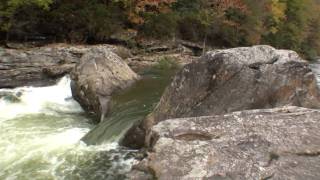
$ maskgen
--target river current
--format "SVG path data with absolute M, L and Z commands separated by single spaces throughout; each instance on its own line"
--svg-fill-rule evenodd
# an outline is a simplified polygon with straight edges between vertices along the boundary
M 72 97 L 69 77 L 64 77 L 55 85 L 47 87 L 22 87 L 14 89 L 0 89 L 0 180 L 63 180 L 88 180 L 125 179 L 125 175 L 130 169 L 132 164 L 135 151 L 127 149 L 118 145 L 118 142 L 126 131 L 134 122 L 143 118 L 150 112 L 159 100 L 163 91 L 170 81 L 172 76 L 176 70 L 171 70 L 159 68 L 153 68 L 142 73 L 143 78 L 131 88 L 114 96 L 112 100 L 112 108 L 110 116 L 106 119 L 102 125 L 93 125 L 91 120 L 87 117 L 81 107 Z M 87 143 L 83 143 L 82 139 L 86 139 Z
M 119 148 L 116 142 L 112 142 L 94 146 L 87 146 L 80 140 L 93 126 L 85 116 L 83 111 L 77 102 L 72 99 L 70 87 L 70 78 L 64 77 L 55 86 L 37 88 L 31 87 L 23 87 L 10 90 L 6 88 L 0 91 L 10 95 L 0 98 L 0 179 L 35 179 L 43 180 L 58 179 L 108 179 L 120 178 L 130 167 L 133 158 L 125 158 L 130 151 Z
M 135 151 L 127 149 L 118 145 L 119 140 L 125 131 L 131 124 L 147 115 L 153 108 L 158 101 L 164 89 L 169 83 L 174 72 L 161 71 L 151 71 L 144 73 L 143 79 L 130 89 L 120 94 L 116 95 L 112 102 L 113 105 L 111 115 L 99 126 L 93 125 L 77 102 L 72 97 L 70 86 L 70 79 L 67 77 L 62 78 L 56 85 L 47 87 L 24 87 L 13 89 L 0 89 L 0 179 L 7 180 L 83 180 L 88 180 L 125 179 L 125 175 L 130 169 Z M 320 74 L 320 63 L 315 63 L 311 65 L 319 80 Z M 86 145 L 82 140 L 83 138 L 87 143 Z

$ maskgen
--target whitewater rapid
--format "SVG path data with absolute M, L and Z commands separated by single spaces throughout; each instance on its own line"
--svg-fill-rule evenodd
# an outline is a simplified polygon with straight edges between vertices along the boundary
M 77 102 L 72 97 L 69 78 L 64 76 L 56 85 L 48 87 L 24 87 L 13 89 L 1 89 L 0 93 L 10 94 L 0 98 L 0 179 L 8 180 L 19 179 L 76 179 L 113 179 L 116 175 L 129 170 L 132 158 L 123 159 L 129 152 L 124 150 L 120 150 L 116 142 L 94 146 L 88 146 L 79 140 L 93 127 L 85 116 L 83 111 Z

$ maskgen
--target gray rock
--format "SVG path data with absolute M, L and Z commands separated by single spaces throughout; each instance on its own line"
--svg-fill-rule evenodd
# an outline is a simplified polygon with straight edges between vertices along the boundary
M 5 91 L 0 91 L 0 101 L 1 99 L 12 103 L 17 103 L 21 101 L 21 97 L 23 93 L 22 91 L 16 92 L 7 91 L 3 90 Z
M 56 79 L 57 78 L 62 76 L 70 70 L 70 68 L 66 69 L 62 67 L 72 65 L 78 61 L 78 55 L 73 53 L 72 49 L 55 48 L 47 47 L 45 48 L 39 48 L 28 50 L 24 50 L 4 49 L 0 54 L 0 88 L 12 88 L 20 86 L 42 86 L 54 84 Z M 53 67 L 64 69 L 59 75 L 55 74 L 47 74 L 44 69 L 50 69 Z
M 91 113 L 96 116 L 100 117 L 100 121 L 102 121 L 107 113 L 108 113 L 110 100 L 113 93 L 126 88 L 129 86 L 139 78 L 139 76 L 131 70 L 127 64 L 118 56 L 109 50 L 105 48 L 101 47 L 96 47 L 89 50 L 83 56 L 71 74 L 72 84 L 72 90 L 73 96 L 87 112 Z
M 128 65 L 136 72 L 142 72 L 147 69 L 153 67 L 161 66 L 161 63 L 163 63 L 163 61 L 174 64 L 177 66 L 183 66 L 190 63 L 198 58 L 198 57 L 193 56 L 191 55 L 185 54 L 182 52 L 178 52 L 180 53 L 159 53 L 161 54 L 154 53 L 138 55 L 132 58 L 128 58 L 127 61 Z
M 12 88 L 20 86 L 43 86 L 55 84 L 57 79 L 71 72 L 75 65 L 86 52 L 93 48 L 99 47 L 101 48 L 110 50 L 123 57 L 131 57 L 129 50 L 126 49 L 120 46 L 103 45 L 93 46 L 74 46 L 62 44 L 56 44 L 38 48 L 24 49 L 17 50 L 15 49 L 0 49 L 0 88 Z
M 298 180 L 303 179 L 314 180 L 319 179 L 320 175 L 320 111 L 296 107 L 281 107 L 283 108 L 244 111 L 223 115 L 190 118 L 170 119 L 159 123 L 152 128 L 149 135 L 151 140 L 149 145 L 150 151 L 149 156 L 136 166 L 141 167 L 132 171 L 129 175 L 130 179 L 141 179 L 145 176 L 146 180 L 152 174 L 155 179 L 163 180 L 172 179 L 237 179 L 241 180 L 270 179 L 287 179 Z M 144 172 L 147 169 L 149 173 Z
M 307 61 L 302 60 L 296 52 L 287 50 L 277 50 L 269 46 L 254 46 L 248 47 L 210 51 L 199 60 L 185 66 L 175 77 L 171 85 L 167 88 L 158 105 L 151 115 L 143 122 L 129 131 L 123 143 L 128 146 L 134 143 L 134 147 L 145 144 L 143 143 L 146 132 L 150 130 L 152 126 L 164 120 L 175 118 L 214 115 L 223 114 L 236 111 L 254 109 L 272 108 L 287 105 L 291 105 L 312 108 L 320 108 L 320 97 L 315 77 L 308 65 Z

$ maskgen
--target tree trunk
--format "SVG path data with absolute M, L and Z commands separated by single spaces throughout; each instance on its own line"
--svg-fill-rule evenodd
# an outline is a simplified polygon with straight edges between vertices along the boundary
M 202 55 L 204 55 L 206 51 L 206 47 L 207 37 L 207 32 L 206 30 L 205 35 L 203 43 L 203 50 Z

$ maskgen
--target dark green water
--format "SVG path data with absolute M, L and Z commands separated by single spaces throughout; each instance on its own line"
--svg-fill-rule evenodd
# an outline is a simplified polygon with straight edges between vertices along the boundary
M 114 96 L 112 102 L 112 109 L 110 115 L 102 122 L 93 129 L 82 139 L 85 143 L 90 144 L 97 144 L 108 143 L 112 142 L 119 141 L 124 134 L 131 126 L 131 125 L 139 120 L 142 120 L 146 115 L 150 113 L 158 102 L 163 92 L 168 84 L 170 83 L 173 76 L 177 69 L 175 68 L 164 69 L 160 67 L 155 67 L 141 74 L 143 78 L 132 87 L 129 89 L 119 94 Z

